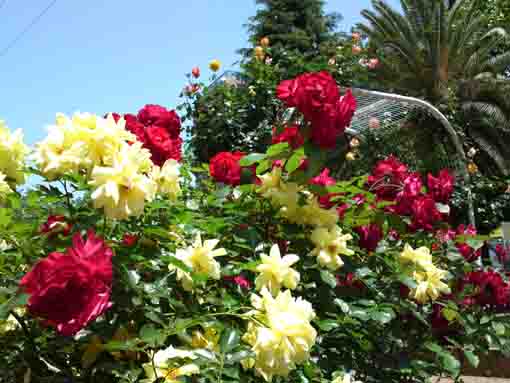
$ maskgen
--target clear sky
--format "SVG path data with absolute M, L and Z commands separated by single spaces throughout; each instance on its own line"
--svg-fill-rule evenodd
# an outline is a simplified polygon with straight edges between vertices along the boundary
M 45 125 L 53 123 L 56 112 L 71 113 L 79 111 L 101 114 L 111 111 L 135 112 L 146 103 L 155 103 L 173 107 L 179 102 L 178 96 L 185 80 L 184 74 L 197 64 L 207 76 L 207 63 L 214 58 L 220 59 L 227 67 L 237 60 L 236 49 L 246 46 L 247 37 L 243 25 L 249 17 L 255 14 L 256 8 L 254 0 L 70 0 L 57 0 L 45 15 L 4 56 L 1 51 L 52 1 L 48 0 L 0 0 L 0 40 L 0 118 L 5 120 L 11 129 L 24 128 L 27 142 L 31 144 L 45 136 Z M 328 0 L 327 11 L 339 12 L 345 17 L 340 29 L 347 30 L 360 19 L 360 10 L 370 6 L 370 0 Z M 398 0 L 387 0 L 394 6 Z

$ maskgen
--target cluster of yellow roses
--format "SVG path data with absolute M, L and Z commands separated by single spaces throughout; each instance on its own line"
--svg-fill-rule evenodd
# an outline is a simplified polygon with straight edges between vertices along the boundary
M 37 144 L 34 159 L 42 174 L 51 180 L 67 174 L 80 173 L 86 175 L 90 185 L 95 188 L 92 194 L 94 206 L 99 209 L 103 208 L 106 216 L 113 219 L 126 219 L 131 216 L 138 216 L 143 213 L 145 202 L 153 200 L 158 192 L 174 198 L 180 193 L 178 162 L 169 159 L 161 168 L 152 164 L 150 151 L 145 149 L 132 133 L 125 128 L 125 122 L 122 117 L 116 122 L 111 114 L 105 118 L 86 113 L 75 113 L 71 119 L 62 114 L 57 115 L 56 124 L 49 127 L 49 134 L 43 141 Z
M 23 142 L 23 135 L 20 129 L 11 134 L 4 121 L 0 120 L 0 201 L 4 199 L 7 195 L 11 193 L 16 186 L 24 183 L 25 179 L 24 169 L 25 163 L 25 157 L 28 153 L 28 148 Z
M 416 287 L 411 290 L 410 295 L 415 300 L 420 303 L 425 303 L 430 300 L 435 301 L 441 294 L 450 294 L 450 289 L 448 285 L 441 280 L 447 276 L 448 272 L 439 268 L 433 264 L 432 257 L 429 249 L 425 247 L 421 247 L 417 249 L 413 249 L 410 245 L 406 244 L 403 251 L 400 256 L 401 263 L 405 266 L 410 277 L 412 277 L 416 283 Z
M 282 168 L 275 167 L 272 171 L 259 177 L 261 181 L 261 185 L 258 191 L 263 197 L 268 198 L 275 207 L 280 208 L 281 215 L 292 223 L 314 226 L 315 228 L 310 238 L 316 247 L 311 254 L 317 256 L 317 260 L 320 265 L 334 271 L 339 269 L 344 263 L 339 255 L 353 255 L 353 251 L 347 248 L 347 242 L 353 238 L 350 234 L 344 234 L 338 224 L 338 214 L 335 208 L 325 209 L 320 206 L 318 198 L 296 183 L 286 182 L 282 179 Z M 304 204 L 299 203 L 304 197 Z

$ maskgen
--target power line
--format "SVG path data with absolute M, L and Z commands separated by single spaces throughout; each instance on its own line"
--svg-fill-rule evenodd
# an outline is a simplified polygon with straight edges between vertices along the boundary
M 5 56 L 8 52 L 19 40 L 23 38 L 28 31 L 36 24 L 40 21 L 40 20 L 55 4 L 58 0 L 52 0 L 36 17 L 32 19 L 30 23 L 11 41 L 0 51 L 0 57 Z M 4 0 L 0 7 L 5 4 L 6 0 Z

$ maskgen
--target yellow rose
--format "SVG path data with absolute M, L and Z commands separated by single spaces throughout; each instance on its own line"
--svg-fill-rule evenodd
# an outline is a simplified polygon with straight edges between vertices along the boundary
M 317 256 L 317 260 L 320 265 L 328 268 L 334 271 L 337 270 L 343 266 L 343 262 L 340 256 L 341 254 L 346 255 L 351 255 L 355 252 L 347 248 L 347 241 L 352 240 L 352 235 L 348 234 L 343 234 L 342 229 L 337 226 L 330 228 L 326 228 L 320 227 L 315 229 L 312 233 L 310 238 L 316 247 L 311 254 Z
M 151 383 L 163 378 L 164 383 L 178 383 L 182 382 L 181 377 L 197 374 L 201 371 L 196 364 L 192 363 L 181 364 L 179 360 L 192 360 L 196 359 L 196 355 L 192 351 L 175 349 L 172 345 L 168 349 L 157 351 L 151 358 L 151 362 L 143 364 L 143 368 L 147 377 L 146 379 L 141 380 L 141 383 Z
M 25 176 L 23 171 L 25 158 L 28 152 L 28 147 L 23 142 L 23 134 L 21 130 L 17 130 L 13 133 L 11 133 L 5 124 L 4 121 L 0 120 L 0 172 L 4 174 L 7 182 L 11 183 L 11 185 L 16 185 L 21 184 L 25 181 Z
M 275 297 L 278 293 L 282 286 L 291 290 L 296 288 L 300 279 L 300 274 L 290 267 L 300 260 L 296 254 L 289 254 L 282 257 L 278 245 L 274 244 L 272 247 L 269 255 L 265 254 L 260 255 L 262 261 L 257 267 L 255 272 L 259 273 L 255 281 L 256 289 L 259 291 L 266 287 Z
M 404 249 L 400 256 L 400 261 L 404 263 L 408 263 L 415 264 L 422 268 L 426 268 L 428 266 L 432 264 L 432 256 L 429 249 L 425 247 L 421 247 L 414 250 L 409 244 L 405 244 Z
M 209 63 L 209 67 L 213 72 L 217 72 L 221 67 L 221 62 L 219 60 L 215 59 Z
M 317 197 L 311 196 L 307 199 L 307 203 L 299 209 L 299 218 L 298 223 L 314 226 L 332 227 L 336 225 L 338 221 L 338 213 L 335 208 L 327 209 L 322 208 L 319 203 Z
M 308 360 L 311 349 L 315 343 L 317 334 L 310 322 L 316 316 L 310 303 L 300 298 L 293 298 L 289 290 L 279 293 L 274 299 L 269 290 L 263 288 L 260 296 L 252 295 L 252 305 L 259 313 L 255 315 L 258 320 L 257 322 L 251 322 L 248 328 L 248 332 L 243 336 L 243 340 L 252 346 L 252 350 L 255 354 L 254 363 L 248 360 L 244 363 L 245 367 L 253 364 L 255 371 L 267 381 L 271 381 L 274 376 L 286 377 L 298 364 L 302 364 Z M 265 326 L 258 325 L 263 322 Z
M 113 219 L 126 219 L 132 216 L 139 216 L 144 212 L 145 201 L 150 201 L 154 198 L 156 190 L 156 183 L 146 175 L 141 172 L 141 166 L 143 167 L 146 160 L 150 158 L 150 153 L 141 147 L 141 143 L 136 143 L 132 145 L 124 143 L 121 150 L 113 156 L 112 165 L 105 167 L 96 166 L 92 172 L 90 184 L 96 188 L 91 196 L 95 208 L 103 208 L 106 216 Z
M 213 279 L 220 280 L 220 264 L 213 258 L 228 254 L 224 248 L 215 249 L 220 240 L 216 239 L 202 241 L 200 234 L 198 234 L 193 245 L 185 249 L 178 249 L 176 252 L 175 257 L 181 261 L 194 272 L 197 273 L 204 274 Z M 187 291 L 193 291 L 193 281 L 190 274 L 172 265 L 168 265 L 171 271 L 176 270 L 177 274 L 177 280 L 181 281 L 183 288 Z
M 0 201 L 4 200 L 6 196 L 12 193 L 13 191 L 9 185 L 6 181 L 6 175 L 0 172 Z
M 414 298 L 418 302 L 423 304 L 430 300 L 432 301 L 437 300 L 438 297 L 443 294 L 448 294 L 451 292 L 449 286 L 441 280 L 447 275 L 447 271 L 440 269 L 433 265 L 428 265 L 426 271 L 414 271 L 413 276 L 418 286 L 410 292 L 410 296 Z
M 159 192 L 168 196 L 173 200 L 177 199 L 181 192 L 179 181 L 180 172 L 179 171 L 179 165 L 177 161 L 171 159 L 166 161 L 162 167 L 154 166 L 151 173 L 151 178 L 155 181 L 158 186 L 158 190 Z

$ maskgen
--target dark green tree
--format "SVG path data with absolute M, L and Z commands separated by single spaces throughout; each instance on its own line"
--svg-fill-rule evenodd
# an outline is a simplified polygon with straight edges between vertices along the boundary
M 274 61 L 279 61 L 283 55 L 290 53 L 303 55 L 309 57 L 317 57 L 326 46 L 337 40 L 339 36 L 337 32 L 337 26 L 341 17 L 338 13 L 328 14 L 324 13 L 324 0 L 255 0 L 260 7 L 255 16 L 251 17 L 247 25 L 250 36 L 250 42 L 256 47 L 264 36 L 269 39 L 271 48 L 271 55 Z M 252 53 L 252 49 L 245 49 L 241 52 L 247 57 Z

